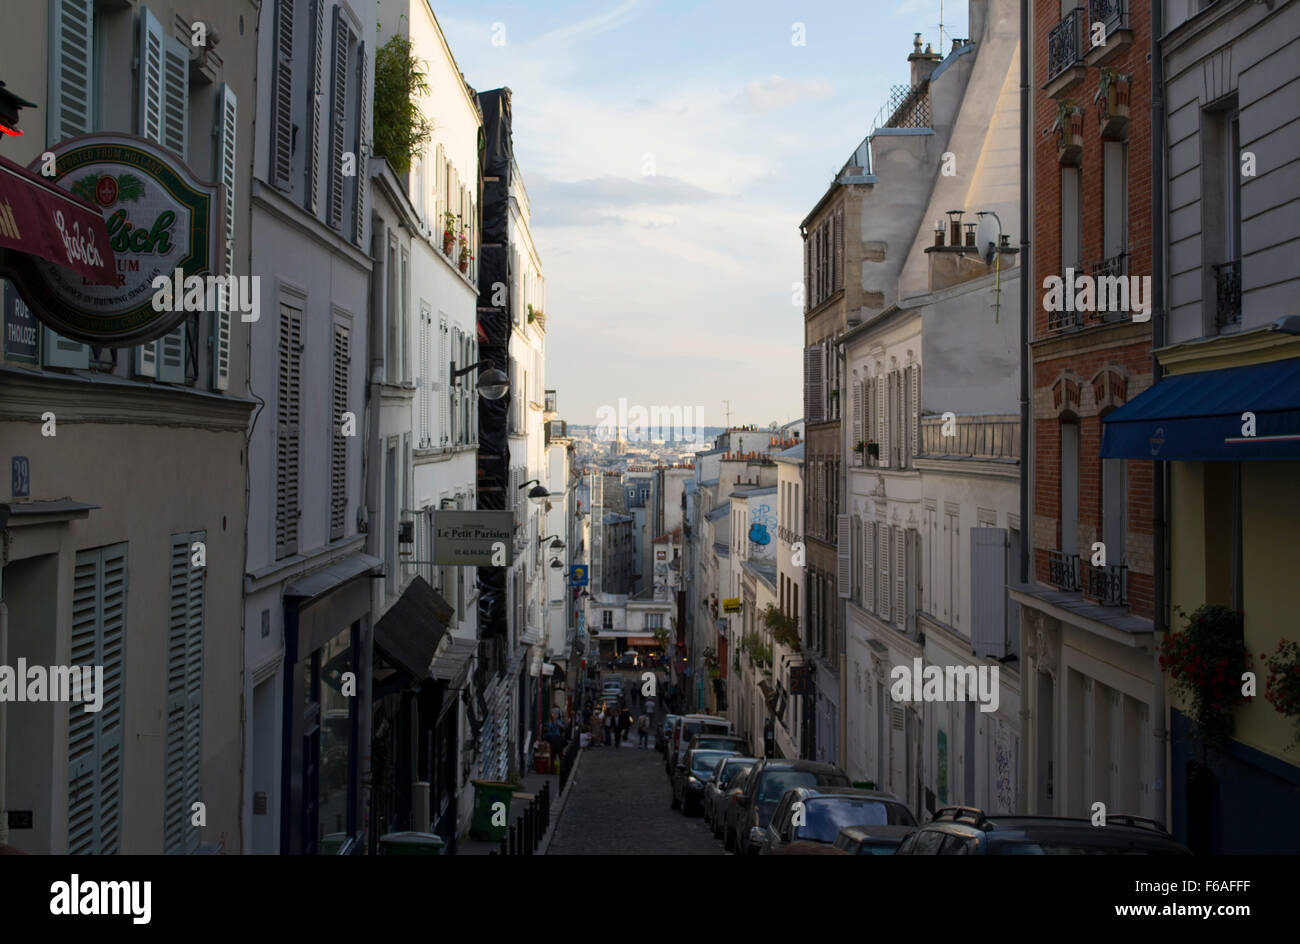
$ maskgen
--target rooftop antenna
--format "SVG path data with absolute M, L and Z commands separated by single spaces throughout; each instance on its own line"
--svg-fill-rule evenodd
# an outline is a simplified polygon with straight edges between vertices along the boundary
M 725 428 L 730 429 L 731 427 L 731 401 L 723 399 L 722 402 L 725 406 L 724 414 L 725 418 Z

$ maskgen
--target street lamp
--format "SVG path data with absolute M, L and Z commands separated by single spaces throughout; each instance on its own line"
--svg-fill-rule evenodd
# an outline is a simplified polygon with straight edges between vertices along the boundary
M 539 545 L 544 542 L 549 538 L 555 538 L 549 546 L 553 550 L 562 550 L 565 546 L 559 535 L 554 535 L 550 536 L 539 536 Z
M 561 560 L 557 557 L 552 559 L 549 566 L 553 569 L 562 569 L 564 565 Z
M 509 390 L 509 377 L 502 371 L 495 368 L 489 368 L 480 372 L 476 385 L 477 390 L 485 399 L 494 401 L 503 398 Z M 484 361 L 479 361 L 465 367 L 458 369 L 454 361 L 450 364 L 452 381 L 484 365 Z
M 518 490 L 522 490 L 530 485 L 535 485 L 528 493 L 528 497 L 533 500 L 539 502 L 550 497 L 550 492 L 545 486 L 541 485 L 539 479 L 533 479 L 525 482 L 518 486 Z

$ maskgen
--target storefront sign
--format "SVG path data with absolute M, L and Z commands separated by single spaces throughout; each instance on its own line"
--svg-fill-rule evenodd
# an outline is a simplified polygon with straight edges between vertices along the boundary
M 741 600 L 738 598 L 724 598 L 722 602 L 723 612 L 732 613 L 741 612 Z
M 40 324 L 31 311 L 23 301 L 15 287 L 6 282 L 0 286 L 3 296 L 0 302 L 3 307 L 4 354 L 8 360 L 35 364 L 39 363 Z
M 101 209 L 117 271 L 111 285 L 99 284 L 71 268 L 36 259 L 12 272 L 37 318 L 66 337 L 102 347 L 126 346 L 157 338 L 174 328 L 186 316 L 183 305 L 155 306 L 155 279 L 160 276 L 174 278 L 177 269 L 187 276 L 214 272 L 223 254 L 218 249 L 220 203 L 215 185 L 200 182 L 179 159 L 152 142 L 126 135 L 104 134 L 72 138 L 52 148 L 57 174 L 53 179 L 62 188 Z
M 66 271 L 66 276 L 109 285 L 114 279 L 114 258 L 102 218 L 97 213 L 97 206 L 69 196 L 49 179 L 30 172 L 4 158 L 0 158 L 0 250 L 19 258 L 45 260 Z
M 484 510 L 436 510 L 431 513 L 433 533 L 433 560 L 436 565 L 508 566 L 513 562 L 514 522 L 512 512 Z

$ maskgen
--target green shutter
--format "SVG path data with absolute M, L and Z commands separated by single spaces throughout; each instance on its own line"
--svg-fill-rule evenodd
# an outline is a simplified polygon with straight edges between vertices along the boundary
M 94 50 L 93 31 L 93 0 L 53 0 L 50 4 L 50 26 L 47 119 L 47 140 L 50 145 L 93 131 Z M 12 23 L 11 28 L 18 28 L 18 23 Z

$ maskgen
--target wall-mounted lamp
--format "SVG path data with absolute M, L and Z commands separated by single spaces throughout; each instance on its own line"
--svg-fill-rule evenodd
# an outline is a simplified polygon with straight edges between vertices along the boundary
M 528 493 L 528 497 L 535 501 L 542 501 L 550 497 L 550 492 L 543 486 L 537 478 L 520 484 L 517 489 L 522 490 L 530 485 L 535 485 Z
M 559 535 L 553 535 L 549 536 L 539 536 L 539 545 L 550 538 L 555 538 L 550 545 L 550 549 L 555 550 L 562 550 L 565 546 Z
M 557 557 L 552 559 L 549 565 L 551 569 L 563 569 L 564 566 L 561 560 Z
M 503 398 L 509 390 L 509 377 L 502 371 L 495 368 L 490 368 L 480 372 L 476 385 L 478 391 L 485 399 L 494 401 Z M 480 361 L 462 368 L 457 368 L 455 362 L 450 363 L 451 371 L 450 376 L 452 381 L 482 366 L 484 362 Z

